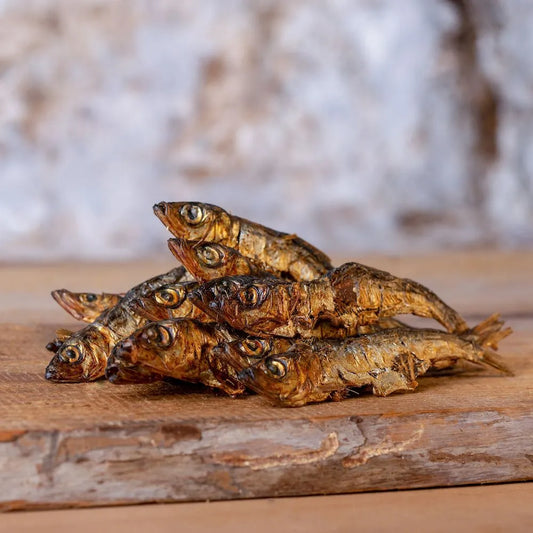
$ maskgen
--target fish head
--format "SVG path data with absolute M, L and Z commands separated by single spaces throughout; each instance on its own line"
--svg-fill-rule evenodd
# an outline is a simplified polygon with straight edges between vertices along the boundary
M 131 305 L 137 313 L 150 319 L 157 321 L 167 319 L 177 314 L 185 316 L 188 310 L 191 306 L 191 302 L 187 298 L 188 293 L 197 286 L 197 282 L 180 282 L 162 286 L 134 300 Z
M 219 207 L 211 204 L 196 202 L 161 202 L 153 206 L 155 215 L 159 218 L 171 233 L 179 238 L 196 241 L 208 241 L 223 242 L 230 237 L 232 226 L 231 216 L 226 211 Z
M 208 281 L 217 278 L 236 275 L 248 275 L 253 273 L 253 268 L 249 259 L 243 256 L 235 250 L 222 244 L 214 242 L 204 242 L 188 241 L 181 239 L 169 239 L 169 248 L 176 257 L 187 269 L 194 277 L 200 281 Z
M 110 349 L 110 342 L 107 335 L 102 334 L 97 327 L 87 327 L 64 341 L 58 348 L 46 369 L 45 379 L 56 382 L 80 382 L 91 381 L 104 375 L 107 359 Z
M 114 348 L 111 355 L 113 364 L 122 368 L 143 367 L 153 373 L 158 373 L 164 375 L 172 375 L 191 350 L 191 346 L 198 341 L 201 327 L 195 322 L 187 319 L 175 319 L 173 320 L 164 320 L 150 323 L 140 328 L 127 338 L 119 342 Z
M 82 292 L 78 293 L 70 291 L 66 289 L 59 289 L 51 292 L 52 296 L 57 303 L 77 320 L 82 320 L 90 322 L 97 318 L 104 310 L 112 305 L 116 304 L 116 295 L 105 293 L 98 294 L 89 292 Z
M 189 294 L 189 299 L 204 312 L 217 320 L 226 322 L 235 328 L 251 334 L 261 336 L 276 333 L 275 329 L 288 323 L 290 319 L 293 307 L 291 295 L 291 283 L 277 278 L 260 278 L 249 276 L 231 276 L 210 281 L 198 287 Z
M 305 399 L 312 387 L 308 370 L 308 357 L 298 348 L 294 349 L 294 345 L 288 351 L 266 356 L 250 364 L 248 358 L 242 356 L 235 344 L 229 343 L 222 343 L 217 348 L 217 356 L 235 369 L 239 381 L 248 388 L 278 403 L 295 406 L 305 404 Z
M 134 354 L 134 343 L 129 337 L 118 342 L 115 346 L 108 360 L 105 372 L 106 379 L 112 383 L 117 384 L 148 383 L 161 380 L 165 377 L 144 364 L 133 361 L 137 359 Z

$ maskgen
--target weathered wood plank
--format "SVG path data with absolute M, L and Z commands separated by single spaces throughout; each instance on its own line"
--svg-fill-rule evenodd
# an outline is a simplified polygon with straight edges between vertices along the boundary
M 175 501 L 332 493 L 526 480 L 533 479 L 533 317 L 509 321 L 516 331 L 500 348 L 517 376 L 502 377 L 475 369 L 458 375 L 421 378 L 418 392 L 382 398 L 368 396 L 296 409 L 274 408 L 256 395 L 235 401 L 193 385 L 164 383 L 133 386 L 114 386 L 105 382 L 59 385 L 46 382 L 42 376 L 49 355 L 42 346 L 54 335 L 54 316 L 40 309 L 41 325 L 15 324 L 0 326 L 0 506 L 4 509 L 100 505 L 155 501 Z M 528 314 L 527 308 L 514 308 L 515 300 L 506 300 L 502 282 L 499 306 L 491 307 L 493 295 L 488 300 L 484 291 L 473 297 L 472 311 L 484 315 L 504 307 Z M 456 295 L 460 295 L 462 278 L 457 278 Z M 524 293 L 531 290 L 523 274 Z M 49 272 L 44 278 L 48 284 L 54 276 Z M 523 266 L 515 264 L 514 269 L 523 273 Z
M 4 509 L 57 506 L 237 498 L 346 492 L 525 480 L 533 478 L 532 321 L 513 321 L 517 331 L 503 349 L 517 377 L 499 377 L 475 370 L 459 376 L 423 377 L 419 392 L 382 398 L 363 396 L 342 402 L 287 409 L 271 407 L 260 398 L 252 396 L 238 400 L 213 395 L 199 387 L 156 384 L 137 386 L 114 386 L 105 382 L 76 385 L 57 385 L 45 382 L 41 376 L 46 356 L 41 347 L 51 328 L 9 327 L 2 328 L 2 371 L 0 385 L 0 499 Z

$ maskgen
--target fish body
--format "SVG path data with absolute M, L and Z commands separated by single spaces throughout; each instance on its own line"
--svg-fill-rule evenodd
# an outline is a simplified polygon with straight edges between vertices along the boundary
M 159 286 L 177 282 L 187 276 L 184 267 L 178 267 L 166 273 L 148 280 L 134 287 L 114 306 L 106 310 L 98 316 L 96 320 L 67 338 L 58 346 L 52 359 L 46 369 L 45 376 L 48 380 L 60 382 L 78 382 L 94 380 L 104 375 L 108 357 L 114 344 L 131 333 L 141 325 L 147 322 L 148 318 L 138 313 L 135 303 L 136 299 L 151 292 Z
M 477 364 L 493 367 L 504 373 L 511 373 L 490 348 L 495 338 L 500 339 L 510 333 L 509 329 L 501 331 L 501 324 L 485 337 L 472 330 L 463 336 L 432 329 L 393 329 L 341 340 L 327 340 L 299 339 L 284 353 L 273 354 L 254 361 L 244 355 L 240 345 L 236 342 L 221 344 L 217 350 L 216 356 L 232 365 L 238 373 L 238 379 L 246 386 L 282 405 L 295 407 L 331 399 L 340 399 L 353 389 L 369 386 L 375 395 L 385 396 L 397 391 L 410 391 L 417 387 L 416 378 L 432 367 L 439 368 L 450 365 L 461 359 Z
M 449 331 L 460 333 L 468 329 L 466 323 L 458 313 L 447 305 L 434 293 L 420 284 L 408 279 L 396 277 L 386 272 L 356 263 L 347 263 L 312 281 L 293 282 L 271 278 L 261 279 L 248 276 L 235 276 L 214 280 L 199 287 L 190 294 L 191 301 L 218 321 L 225 321 L 235 328 L 257 336 L 272 335 L 294 337 L 342 338 L 356 335 L 361 326 L 377 324 L 380 319 L 408 313 L 437 320 Z
M 107 309 L 117 304 L 125 294 L 104 293 L 78 292 L 73 292 L 66 289 L 58 289 L 50 292 L 55 301 L 72 316 L 76 319 L 89 323 L 94 321 L 99 315 Z
M 322 252 L 296 235 L 291 235 L 271 229 L 262 225 L 230 214 L 223 209 L 215 205 L 197 202 L 162 202 L 154 205 L 154 212 L 172 234 L 186 240 L 218 243 L 236 250 L 244 256 L 261 262 L 295 280 L 310 280 L 322 275 L 332 268 L 331 260 Z
M 136 373 L 141 377 L 145 375 L 169 377 L 191 382 L 195 382 L 223 390 L 232 396 L 241 393 L 246 389 L 236 380 L 236 374 L 232 367 L 211 357 L 211 350 L 221 342 L 235 339 L 235 334 L 224 326 L 204 323 L 189 319 L 174 319 L 150 323 L 140 328 L 128 337 L 118 342 L 114 348 L 107 364 L 106 377 L 113 383 L 130 383 L 134 381 Z

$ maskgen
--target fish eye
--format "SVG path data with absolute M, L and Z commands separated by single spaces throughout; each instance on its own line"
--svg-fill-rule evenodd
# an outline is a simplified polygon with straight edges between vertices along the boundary
M 252 357 L 261 357 L 267 352 L 270 347 L 268 341 L 264 339 L 258 339 L 250 338 L 242 341 L 239 345 L 240 350 L 244 355 Z
M 205 245 L 198 249 L 198 257 L 206 266 L 210 267 L 214 267 L 219 266 L 222 262 L 224 258 L 224 254 L 222 250 L 218 247 L 211 245 Z
M 87 293 L 81 295 L 81 300 L 87 303 L 92 303 L 96 301 L 97 299 L 97 295 L 93 293 Z
M 160 290 L 154 293 L 154 297 L 157 303 L 165 307 L 169 308 L 173 308 L 178 306 L 182 304 L 185 299 L 186 295 L 186 290 L 182 287 L 178 287 L 176 288 L 168 288 Z
M 154 344 L 160 347 L 166 348 L 170 346 L 173 342 L 173 336 L 171 331 L 167 328 L 163 326 L 159 325 L 152 325 L 145 330 L 142 334 L 141 338 L 144 340 L 146 345 L 150 345 Z
M 261 294 L 259 289 L 253 285 L 240 290 L 238 294 L 239 299 L 244 306 L 250 307 L 254 307 L 259 303 Z
M 287 371 L 286 363 L 283 360 L 270 357 L 265 360 L 265 366 L 268 371 L 272 375 L 277 378 L 282 378 L 286 375 Z
M 201 223 L 205 218 L 205 214 L 204 209 L 200 206 L 196 204 L 186 204 L 181 208 L 180 213 L 187 223 L 191 225 L 197 225 Z
M 83 358 L 83 353 L 80 347 L 71 345 L 64 348 L 60 354 L 61 359 L 65 362 L 72 364 L 79 363 Z

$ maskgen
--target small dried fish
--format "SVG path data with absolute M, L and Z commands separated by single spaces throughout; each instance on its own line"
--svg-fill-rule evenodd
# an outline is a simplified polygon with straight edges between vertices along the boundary
M 98 294 L 89 292 L 72 292 L 66 289 L 58 289 L 51 292 L 52 297 L 61 307 L 77 320 L 81 320 L 89 323 L 93 321 L 105 310 L 117 304 L 124 294 L 102 293 Z
M 357 335 L 359 327 L 377 322 L 382 318 L 408 313 L 437 320 L 450 331 L 460 333 L 467 330 L 467 324 L 458 313 L 447 305 L 434 293 L 420 284 L 408 279 L 398 278 L 386 272 L 356 263 L 347 263 L 316 280 L 303 282 L 293 282 L 272 278 L 261 279 L 248 276 L 236 276 L 218 279 L 204 284 L 190 293 L 189 297 L 193 303 L 217 320 L 226 322 L 235 328 L 257 336 L 273 335 L 291 337 L 339 338 Z
M 154 212 L 172 234 L 179 238 L 195 241 L 219 243 L 236 250 L 244 256 L 262 262 L 296 280 L 310 280 L 324 274 L 332 268 L 330 260 L 324 253 L 297 236 L 279 232 L 256 223 L 230 214 L 218 206 L 196 202 L 162 202 L 154 205 Z
M 397 391 L 414 390 L 417 386 L 416 378 L 433 366 L 439 368 L 449 365 L 460 359 L 495 368 L 506 374 L 512 374 L 489 347 L 497 345 L 498 341 L 511 333 L 510 329 L 501 330 L 502 323 L 494 315 L 486 321 L 462 336 L 431 329 L 394 329 L 342 340 L 296 340 L 285 353 L 260 358 L 255 364 L 247 353 L 246 344 L 234 342 L 222 344 L 215 350 L 213 355 L 233 366 L 238 373 L 237 378 L 248 387 L 282 405 L 294 407 L 330 399 L 342 399 L 353 389 L 370 386 L 374 395 L 385 396 Z
M 199 282 L 204 282 L 221 277 L 237 275 L 252 275 L 258 277 L 264 277 L 271 276 L 282 277 L 283 273 L 260 261 L 245 257 L 235 250 L 219 243 L 188 241 L 181 239 L 169 239 L 169 248 L 174 255 Z
M 141 381 L 144 376 L 170 377 L 186 381 L 203 383 L 208 386 L 221 389 L 230 395 L 236 395 L 245 391 L 244 386 L 238 382 L 235 372 L 231 366 L 226 365 L 220 360 L 213 360 L 210 355 L 213 348 L 222 341 L 232 340 L 236 337 L 226 327 L 214 324 L 207 324 L 189 319 L 176 319 L 149 323 L 115 345 L 107 365 L 106 376 L 112 383 L 130 383 L 135 381 L 137 374 Z M 223 376 L 223 380 L 217 379 L 217 374 Z
M 57 350 L 46 369 L 45 376 L 48 380 L 59 382 L 78 382 L 94 380 L 104 375 L 108 356 L 112 348 L 117 341 L 127 336 L 149 320 L 138 313 L 133 301 L 160 286 L 177 282 L 185 278 L 187 273 L 183 267 L 178 267 L 164 274 L 150 279 L 134 287 L 120 300 L 118 304 L 106 310 L 93 322 L 64 340 Z

